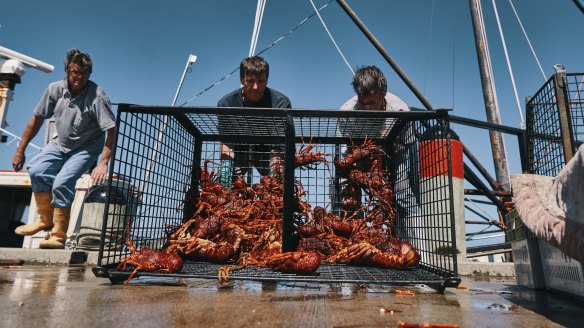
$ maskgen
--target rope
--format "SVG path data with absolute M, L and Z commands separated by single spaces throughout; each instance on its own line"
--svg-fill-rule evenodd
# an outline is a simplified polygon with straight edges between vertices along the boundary
M 302 20 L 294 27 L 286 33 L 274 41 L 269 45 L 257 54 L 258 55 L 262 54 L 287 37 L 294 32 L 301 26 L 308 21 L 308 20 L 316 15 L 316 13 L 313 13 Z M 182 107 L 189 103 L 193 101 L 209 90 L 222 82 L 240 69 L 238 67 L 205 89 L 201 91 L 178 107 Z M 329 2 L 320 7 L 319 12 L 328 6 L 333 0 L 329 0 Z
M 525 37 L 537 63 L 542 74 L 544 81 L 547 81 L 547 79 L 539 60 L 533 48 L 529 38 L 516 11 L 516 10 L 511 0 L 509 0 L 509 2 L 511 6 L 519 24 Z
M 355 74 L 354 70 L 353 70 L 342 52 L 329 30 L 313 1 L 314 0 L 310 0 L 310 2 L 317 15 L 329 37 L 345 63 L 353 75 Z
M 249 55 L 250 57 L 254 55 L 259 37 L 260 30 L 263 18 L 263 15 L 266 3 L 267 0 L 258 0 L 254 24 L 254 29 L 252 35 L 251 43 L 250 46 Z
M 499 17 L 498 10 L 496 6 L 495 0 L 492 0 L 492 2 L 494 9 L 496 19 L 499 31 L 508 68 L 511 80 L 516 101 L 521 122 L 521 128 L 525 130 L 525 124 L 521 107 L 519 100 L 518 94 L 515 81 L 513 72 L 508 53 L 504 36 L 502 29 L 501 23 Z

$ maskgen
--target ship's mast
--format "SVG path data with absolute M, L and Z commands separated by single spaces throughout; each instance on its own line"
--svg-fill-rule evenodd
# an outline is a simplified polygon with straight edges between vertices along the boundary
M 482 85 L 487 119 L 489 123 L 500 125 L 500 117 L 494 81 L 485 29 L 480 0 L 469 0 L 472 20 Z M 500 132 L 492 131 L 489 132 L 491 143 L 492 153 L 496 176 L 497 181 L 501 190 L 510 191 L 510 186 L 508 165 L 505 152 L 505 147 L 503 137 Z

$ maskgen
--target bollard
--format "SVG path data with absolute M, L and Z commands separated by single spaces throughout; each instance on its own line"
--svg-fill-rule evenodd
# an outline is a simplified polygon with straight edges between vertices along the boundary
M 457 247 L 456 252 L 459 261 L 466 261 L 465 225 L 464 210 L 464 178 L 463 155 L 463 146 L 460 141 L 452 139 L 428 139 L 420 142 L 420 193 L 422 217 L 424 218 L 425 234 L 424 238 L 428 241 L 430 251 L 436 253 L 446 252 L 451 253 L 452 233 L 452 225 L 451 216 L 454 216 L 454 233 Z M 450 194 L 449 181 L 448 143 L 450 140 L 450 155 L 452 171 L 452 195 Z M 453 204 L 453 209 L 451 209 L 451 200 Z

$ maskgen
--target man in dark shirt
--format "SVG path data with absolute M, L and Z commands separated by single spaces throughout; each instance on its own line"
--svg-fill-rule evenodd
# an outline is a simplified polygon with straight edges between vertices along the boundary
M 244 107 L 267 108 L 292 108 L 289 98 L 277 90 L 267 87 L 269 74 L 269 64 L 261 56 L 253 56 L 243 59 L 240 65 L 240 80 L 242 87 L 231 92 L 222 97 L 218 102 L 217 107 Z M 221 183 L 226 186 L 230 186 L 235 177 L 244 175 L 249 162 L 254 165 L 260 174 L 264 175 L 269 174 L 269 169 L 271 169 L 261 162 L 267 162 L 271 163 L 281 158 L 281 151 L 276 148 L 263 145 L 242 145 L 220 144 L 220 154 L 221 166 L 220 171 Z M 225 118 L 220 118 L 219 123 L 219 129 L 221 129 L 229 122 L 225 122 Z

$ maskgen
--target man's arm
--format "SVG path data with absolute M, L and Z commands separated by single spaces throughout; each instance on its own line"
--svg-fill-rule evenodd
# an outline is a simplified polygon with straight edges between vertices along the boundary
M 17 172 L 21 170 L 24 164 L 26 159 L 25 152 L 26 148 L 30 142 L 36 135 L 40 129 L 43 124 L 45 119 L 39 116 L 33 115 L 27 124 L 24 132 L 20 142 L 13 157 L 12 165 L 14 170 Z
M 115 127 L 107 130 L 107 135 L 104 147 L 99 161 L 97 165 L 93 170 L 91 175 L 93 184 L 98 185 L 102 183 L 106 180 L 108 172 L 108 164 L 111 156 L 114 138 Z

